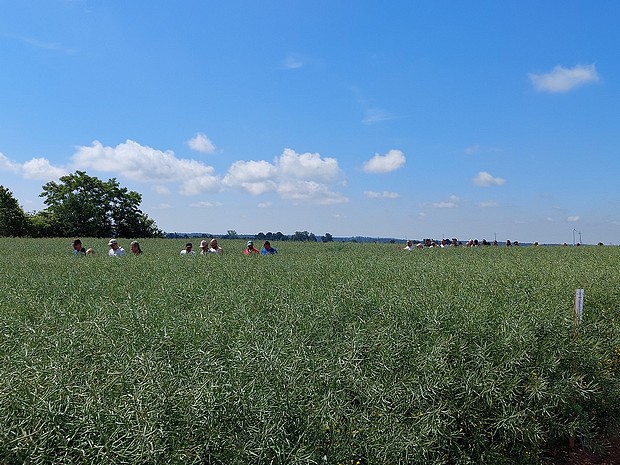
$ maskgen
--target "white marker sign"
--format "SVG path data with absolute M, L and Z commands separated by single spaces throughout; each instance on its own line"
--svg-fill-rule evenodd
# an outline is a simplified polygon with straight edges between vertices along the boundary
M 575 317 L 578 324 L 580 324 L 582 320 L 584 300 L 584 289 L 578 289 L 576 290 L 575 301 Z

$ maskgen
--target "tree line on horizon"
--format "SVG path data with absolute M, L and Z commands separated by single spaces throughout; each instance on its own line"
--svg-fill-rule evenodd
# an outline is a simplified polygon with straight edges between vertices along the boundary
M 313 233 L 306 231 L 297 231 L 291 235 L 286 235 L 279 231 L 275 233 L 271 232 L 260 232 L 254 235 L 247 235 L 239 234 L 234 230 L 228 230 L 226 235 L 218 235 L 207 233 L 168 233 L 164 236 L 169 239 L 199 237 L 217 237 L 225 239 L 252 239 L 264 241 L 289 241 L 312 242 L 334 242 L 333 236 L 329 232 L 319 238 Z

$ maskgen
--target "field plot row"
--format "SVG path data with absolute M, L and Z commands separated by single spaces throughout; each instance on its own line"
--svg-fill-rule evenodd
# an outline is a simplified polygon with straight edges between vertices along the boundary
M 90 257 L 72 258 L 68 239 L 31 240 L 1 239 L 0 252 L 0 463 L 175 463 L 460 464 L 543 463 L 555 447 L 565 445 L 570 438 L 593 447 L 599 434 L 618 429 L 620 390 L 620 249 L 611 247 L 427 250 L 408 254 L 390 244 L 275 244 L 280 253 L 269 257 L 244 257 L 241 241 L 223 241 L 224 255 L 215 257 L 179 257 L 181 241 L 141 240 L 145 255 L 138 257 L 108 258 L 97 240 L 86 241 L 102 251 Z M 573 300 L 577 287 L 585 290 L 584 320 L 577 329 L 573 316 Z

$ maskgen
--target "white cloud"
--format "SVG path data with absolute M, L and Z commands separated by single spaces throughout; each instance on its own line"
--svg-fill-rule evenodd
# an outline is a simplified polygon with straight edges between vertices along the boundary
M 472 179 L 473 184 L 479 187 L 499 186 L 505 184 L 505 179 L 498 177 L 493 177 L 489 172 L 484 171 L 478 173 L 477 176 Z
M 329 184 L 339 182 L 343 176 L 335 158 L 323 158 L 317 153 L 310 153 L 298 154 L 294 150 L 286 148 L 280 156 L 275 158 L 274 163 L 270 163 L 266 161 L 237 161 L 230 166 L 223 182 L 226 186 L 243 190 L 253 195 L 259 195 L 273 191 L 277 192 L 282 198 L 296 202 L 306 202 L 318 204 L 331 204 L 349 201 L 340 194 L 330 190 Z
M 11 161 L 0 152 L 0 170 L 8 171 L 17 175 L 21 175 L 23 178 L 31 180 L 43 180 L 48 181 L 53 179 L 57 179 L 64 175 L 68 174 L 67 170 L 61 167 L 54 166 L 45 158 L 34 158 L 22 164 Z
M 279 176 L 287 179 L 293 177 L 302 180 L 311 180 L 323 182 L 332 182 L 338 179 L 341 174 L 337 160 L 333 158 L 321 158 L 320 154 L 316 153 L 309 153 L 297 154 L 294 150 L 286 148 L 280 157 L 275 160 Z
M 230 187 L 240 188 L 253 195 L 259 195 L 268 192 L 274 191 L 277 187 L 275 180 L 277 173 L 277 167 L 266 161 L 237 161 L 230 166 L 226 175 L 223 180 L 224 184 Z
M 576 216 L 569 216 L 567 219 L 568 222 L 578 222 L 580 219 L 580 217 L 575 215 Z
M 201 153 L 210 154 L 215 152 L 216 147 L 208 137 L 203 133 L 197 133 L 196 136 L 188 141 L 188 146 L 193 150 Z
M 258 208 L 270 208 L 272 206 L 272 202 L 268 201 L 269 202 L 262 202 L 258 204 Z
M 594 63 L 586 66 L 578 65 L 572 68 L 565 68 L 559 65 L 554 67 L 551 72 L 544 74 L 529 73 L 529 77 L 535 89 L 541 92 L 560 93 L 564 93 L 582 85 L 599 81 L 599 77 L 596 71 Z
M 494 208 L 499 207 L 499 203 L 498 203 L 494 201 L 485 201 L 483 202 L 482 202 L 478 205 L 482 208 Z
M 179 192 L 183 195 L 196 195 L 207 192 L 218 192 L 225 188 L 235 188 L 254 195 L 276 192 L 283 198 L 298 202 L 304 201 L 319 204 L 343 203 L 349 200 L 341 194 L 333 191 L 328 186 L 333 183 L 343 183 L 343 176 L 336 159 L 322 157 L 317 153 L 307 153 L 299 154 L 291 149 L 287 149 L 271 163 L 264 161 L 238 161 L 233 163 L 223 177 L 215 174 L 214 168 L 196 160 L 177 158 L 172 151 L 162 151 L 128 140 L 114 147 L 104 146 L 99 141 L 94 141 L 91 146 L 78 147 L 73 157 L 73 164 L 79 169 L 116 173 L 130 180 L 145 182 L 158 182 L 154 190 L 161 194 L 166 194 L 168 188 L 161 183 L 176 182 L 180 183 Z
M 1 153 L 0 154 L 0 170 L 7 171 L 9 171 L 18 174 L 21 170 L 21 165 L 17 163 L 10 161 L 6 156 Z
M 381 198 L 388 199 L 393 199 L 401 197 L 398 193 L 394 192 L 385 191 L 381 192 L 369 191 L 365 191 L 364 194 L 366 198 L 373 199 Z
M 363 168 L 364 171 L 370 173 L 386 173 L 394 171 L 405 165 L 406 159 L 402 151 L 393 149 L 384 155 L 376 154 L 369 160 L 364 163 Z
M 330 190 L 326 185 L 318 183 L 314 181 L 305 181 L 295 180 L 281 183 L 278 187 L 277 191 L 280 196 L 285 199 L 294 201 L 294 203 L 310 203 L 322 205 L 328 205 L 345 203 L 349 200 L 341 194 Z
M 129 140 L 114 147 L 104 147 L 99 141 L 94 141 L 91 146 L 78 147 L 77 151 L 73 156 L 73 163 L 79 169 L 118 173 L 122 176 L 133 181 L 150 182 L 178 182 L 182 184 L 181 193 L 185 195 L 193 195 L 206 191 L 215 192 L 221 190 L 221 180 L 214 174 L 214 168 L 194 160 L 177 158 L 172 151 L 161 151 L 147 146 L 143 146 L 136 142 Z
M 46 158 L 34 158 L 22 165 L 22 172 L 25 179 L 47 180 L 55 178 L 59 178 L 69 173 L 65 169 L 53 166 Z
M 183 181 L 181 186 L 180 193 L 187 196 L 197 195 L 201 193 L 210 192 L 212 193 L 222 191 L 222 185 L 219 177 L 210 175 L 204 175 L 185 180 Z
M 459 201 L 460 201 L 459 197 L 455 195 L 451 195 L 447 201 L 443 201 L 434 203 L 431 205 L 435 208 L 457 208 L 459 205 Z

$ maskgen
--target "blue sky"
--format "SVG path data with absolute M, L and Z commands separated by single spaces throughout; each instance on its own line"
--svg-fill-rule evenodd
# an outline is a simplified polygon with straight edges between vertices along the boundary
M 262 1 L 165 1 L 0 0 L 0 184 L 10 189 L 26 211 L 42 210 L 41 185 L 78 169 L 104 180 L 112 178 L 143 195 L 142 209 L 165 231 L 224 233 L 231 228 L 240 233 L 307 231 L 338 236 L 366 235 L 417 239 L 446 237 L 571 243 L 574 234 L 585 243 L 620 243 L 620 55 L 616 49 L 620 39 L 620 1 L 370 1 L 366 0 Z

